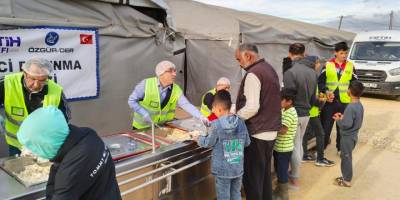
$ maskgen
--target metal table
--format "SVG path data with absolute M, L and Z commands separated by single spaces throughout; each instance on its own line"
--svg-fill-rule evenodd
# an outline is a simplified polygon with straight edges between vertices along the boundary
M 214 185 L 214 181 L 210 173 L 210 158 L 211 150 L 200 148 L 192 141 L 180 143 L 176 143 L 158 148 L 154 153 L 148 152 L 135 157 L 122 160 L 115 163 L 116 167 L 117 178 L 123 199 L 139 199 L 144 200 L 149 199 L 188 199 L 192 200 L 215 199 Z M 46 183 L 27 188 L 5 172 L 0 169 L 0 199 L 44 199 Z

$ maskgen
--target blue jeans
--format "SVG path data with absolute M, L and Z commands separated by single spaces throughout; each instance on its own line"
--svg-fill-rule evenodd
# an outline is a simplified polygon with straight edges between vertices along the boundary
M 240 189 L 241 191 L 242 176 L 235 178 L 227 178 L 215 177 L 216 185 L 217 200 L 241 200 L 241 194 Z
M 17 154 L 21 154 L 21 151 L 16 147 L 9 145 L 9 155 L 10 157 L 16 155 Z
M 292 152 L 279 152 L 275 151 L 273 152 L 274 162 L 274 167 L 278 178 L 278 182 L 284 184 L 284 183 L 288 183 L 288 175 L 289 163 L 291 159 Z

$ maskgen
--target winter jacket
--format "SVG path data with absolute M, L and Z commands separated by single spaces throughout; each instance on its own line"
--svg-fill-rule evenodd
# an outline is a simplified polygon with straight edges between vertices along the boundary
M 200 136 L 198 142 L 201 147 L 213 147 L 212 156 L 212 164 L 211 173 L 215 176 L 226 178 L 233 178 L 240 177 L 243 173 L 243 162 L 244 148 L 250 144 L 250 140 L 248 132 L 244 121 L 240 119 L 237 115 L 227 115 L 219 118 L 211 123 L 211 130 L 209 131 L 207 136 Z
M 299 117 L 309 116 L 309 111 L 316 100 L 316 96 L 317 80 L 318 78 L 313 66 L 316 65 L 302 58 L 297 60 L 293 61 L 293 67 L 286 71 L 283 78 L 284 88 L 290 88 L 296 90 L 297 94 L 294 102 L 294 106 L 297 112 Z
M 119 188 L 116 179 L 115 167 L 109 151 L 103 141 L 97 135 L 95 131 L 89 128 L 80 128 L 69 124 L 70 131 L 62 146 L 53 160 L 54 163 L 51 168 L 46 190 L 46 199 L 51 200 L 107 200 L 121 200 Z

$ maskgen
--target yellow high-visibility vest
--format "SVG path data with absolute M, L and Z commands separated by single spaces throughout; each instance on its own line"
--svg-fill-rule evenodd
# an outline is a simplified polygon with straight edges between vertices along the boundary
M 312 106 L 309 113 L 310 114 L 310 118 L 317 117 L 319 116 L 320 112 L 320 110 L 318 106 Z M 316 99 L 317 97 L 319 101 L 319 91 L 317 86 L 316 91 Z
M 201 102 L 202 102 L 201 106 L 201 110 L 200 110 L 202 114 L 206 117 L 208 117 L 212 112 L 208 107 L 205 103 L 204 105 L 204 99 L 207 94 L 210 93 L 213 95 L 217 94 L 216 93 L 216 88 L 212 88 L 214 89 L 211 89 L 205 93 L 202 97 Z
M 344 103 L 348 103 L 352 102 L 350 97 L 347 93 L 352 77 L 353 71 L 353 64 L 350 62 L 346 62 L 346 65 L 344 70 L 339 81 L 335 65 L 335 63 L 331 62 L 327 62 L 326 67 L 326 85 L 330 91 L 334 92 L 337 89 L 339 89 L 339 96 L 340 102 Z
M 4 88 L 5 90 L 4 99 L 5 117 L 6 115 L 5 124 L 5 132 L 6 130 L 5 139 L 8 144 L 17 148 L 21 148 L 21 144 L 19 142 L 17 138 L 17 133 L 19 128 L 23 121 L 28 115 L 24 96 L 23 87 L 21 80 L 23 76 L 22 72 L 18 73 L 10 74 L 4 77 Z M 49 79 L 47 83 L 48 89 L 48 93 L 44 96 L 43 103 L 43 107 L 51 105 L 58 107 L 60 103 L 62 96 L 62 87 L 53 81 Z
M 173 120 L 175 117 L 175 109 L 179 98 L 182 94 L 182 90 L 177 84 L 173 84 L 172 91 L 168 103 L 162 109 L 161 106 L 160 94 L 158 86 L 158 81 L 157 77 L 153 77 L 145 80 L 145 94 L 143 100 L 138 102 L 142 107 L 146 109 L 150 116 L 153 122 L 157 124 L 162 123 Z M 136 112 L 134 112 L 133 117 L 132 126 L 137 129 L 142 129 L 150 127 L 150 124 L 144 120 L 143 116 Z

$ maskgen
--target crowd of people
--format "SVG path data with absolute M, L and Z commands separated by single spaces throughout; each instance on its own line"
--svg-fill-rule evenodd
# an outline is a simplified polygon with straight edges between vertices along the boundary
M 211 131 L 207 134 L 195 138 L 201 147 L 213 147 L 212 160 L 212 173 L 216 178 L 217 199 L 241 199 L 240 186 L 240 180 L 243 184 L 246 199 L 257 200 L 280 199 L 285 200 L 289 199 L 289 189 L 297 190 L 300 186 L 300 167 L 302 162 L 314 162 L 316 166 L 325 167 L 335 166 L 334 162 L 325 157 L 324 152 L 330 142 L 330 136 L 335 120 L 337 125 L 336 147 L 341 159 L 341 171 L 342 175 L 333 181 L 339 186 L 350 187 L 353 173 L 352 166 L 352 152 L 357 142 L 357 136 L 363 120 L 363 107 L 359 100 L 364 88 L 362 83 L 358 81 L 353 64 L 346 60 L 349 47 L 345 42 L 335 44 L 334 57 L 327 62 L 321 70 L 318 56 L 305 55 L 305 45 L 298 43 L 290 45 L 288 56 L 283 59 L 283 87 L 281 88 L 277 74 L 270 64 L 259 56 L 257 47 L 253 44 L 241 44 L 236 51 L 235 56 L 241 68 L 246 71 L 240 86 L 235 106 L 236 112 L 231 112 L 231 98 L 229 94 L 229 81 L 223 81 L 222 86 L 211 89 L 202 97 L 202 112 L 211 122 Z M 316 140 L 316 156 L 308 150 L 308 139 L 315 136 Z M 273 188 L 271 172 L 272 158 L 277 180 L 275 190 Z
M 153 123 L 160 124 L 174 119 L 176 107 L 180 107 L 209 127 L 208 132 L 201 135 L 192 134 L 199 146 L 213 148 L 211 173 L 215 176 L 217 200 L 240 199 L 242 183 L 247 200 L 289 199 L 288 189 L 299 189 L 300 169 L 302 162 L 314 162 L 318 166 L 329 167 L 336 164 L 325 157 L 324 152 L 330 143 L 330 136 L 335 120 L 337 129 L 336 146 L 341 158 L 341 176 L 334 180 L 338 186 L 350 187 L 353 174 L 352 165 L 352 152 L 357 142 L 357 136 L 363 120 L 363 107 L 359 100 L 364 88 L 357 78 L 353 64 L 346 60 L 349 47 L 343 41 L 335 45 L 334 56 L 320 69 L 321 62 L 317 56 L 305 55 L 305 45 L 298 43 L 290 45 L 288 57 L 283 59 L 283 87 L 281 87 L 277 72 L 265 59 L 261 58 L 256 45 L 246 43 L 239 45 L 235 52 L 235 57 L 242 69 L 246 72 L 241 82 L 236 102 L 232 103 L 229 79 L 223 77 L 218 80 L 215 87 L 206 92 L 201 99 L 202 103 L 200 110 L 190 103 L 176 82 L 176 67 L 171 61 L 162 61 L 156 67 L 155 72 L 156 76 L 139 81 L 129 97 L 128 104 L 133 112 L 132 129 L 146 129 Z M 7 75 L 0 82 L 0 101 L 5 107 L 5 130 L 10 156 L 21 153 L 22 147 L 27 148 L 35 154 L 53 161 L 46 193 L 48 199 L 121 199 L 115 176 L 115 168 L 108 149 L 92 129 L 78 127 L 68 124 L 69 110 L 61 86 L 48 78 L 52 68 L 50 62 L 44 59 L 32 59 L 25 63 L 21 72 Z M 309 136 L 316 136 L 316 157 L 307 147 Z M 274 166 L 277 178 L 277 185 L 273 190 L 271 166 Z M 92 191 L 104 191 L 100 195 Z

